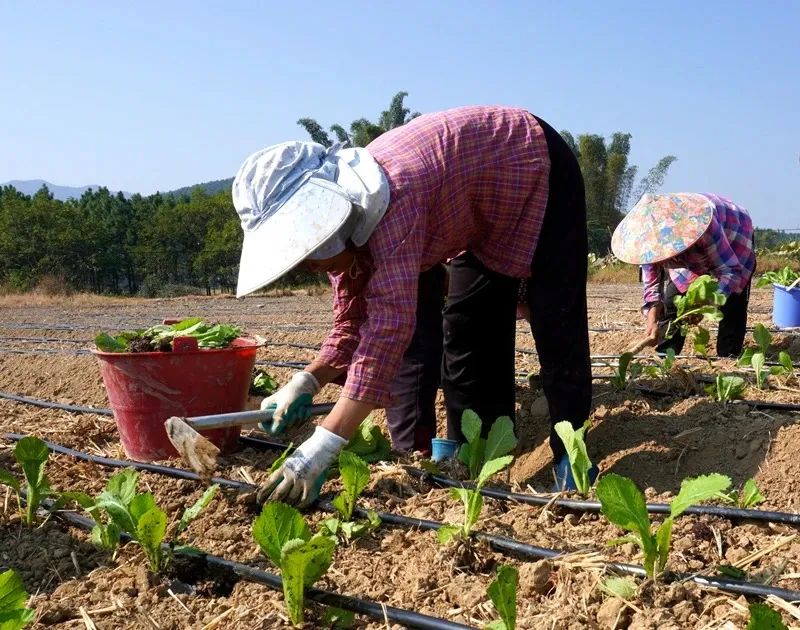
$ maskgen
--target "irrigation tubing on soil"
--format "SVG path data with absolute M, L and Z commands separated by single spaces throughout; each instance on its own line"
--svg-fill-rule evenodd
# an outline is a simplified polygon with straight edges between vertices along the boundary
M 794 412 L 800 412 L 800 404 L 796 403 L 782 403 L 742 399 L 740 400 L 731 400 L 724 404 L 730 405 L 751 407 L 756 410 L 770 410 Z M 646 396 L 661 397 L 679 397 L 688 399 L 695 396 L 672 392 L 666 392 L 637 385 L 633 388 Z
M 408 628 L 423 630 L 472 630 L 473 626 L 469 626 L 409 610 L 394 607 L 355 597 L 340 594 L 312 587 L 306 587 L 305 592 L 306 599 L 328 606 L 339 608 L 369 617 L 382 622 L 389 621 L 400 624 Z M 282 590 L 283 586 L 281 577 L 254 567 L 197 550 L 186 551 L 163 542 L 162 548 L 171 549 L 174 555 L 187 557 L 196 560 L 201 560 L 210 568 L 232 573 L 249 582 L 259 583 L 275 590 Z M 95 525 L 95 521 L 70 511 L 61 510 L 54 513 L 58 518 L 72 525 L 90 531 Z M 130 535 L 123 531 L 123 540 L 130 541 Z
M 716 516 L 736 520 L 766 521 L 800 526 L 800 514 L 749 509 L 733 508 L 718 506 L 693 506 L 687 509 L 687 513 Z M 599 511 L 601 505 L 597 502 L 560 499 L 553 502 L 552 498 L 538 496 L 526 493 L 515 493 L 497 489 L 483 488 L 480 492 L 485 496 L 496 499 L 518 502 L 533 505 L 553 504 L 566 509 L 577 511 Z M 90 413 L 109 416 L 113 415 L 112 409 L 76 406 L 40 400 L 0 391 L 0 397 L 22 403 L 46 408 L 66 410 L 75 413 Z M 425 479 L 444 487 L 470 487 L 469 485 L 443 476 L 436 475 L 411 467 L 407 467 L 408 472 L 414 476 Z M 282 443 L 249 436 L 241 436 L 239 440 L 241 444 L 259 449 L 283 450 L 288 446 Z M 670 508 L 667 504 L 647 503 L 649 513 L 668 513 Z M 659 395 L 673 395 L 654 390 Z M 800 405 L 795 405 L 796 409 L 800 411 Z
M 767 597 L 771 595 L 790 601 L 800 601 L 800 592 L 729 578 L 706 576 L 673 572 L 667 572 L 664 577 L 668 581 L 689 581 L 728 592 L 753 596 Z M 52 452 L 68 455 L 78 459 L 114 468 L 131 468 L 177 478 L 202 481 L 199 475 L 189 470 L 128 460 L 119 460 L 97 456 L 50 442 L 44 442 Z M 540 547 L 521 542 L 502 536 L 474 530 L 472 536 L 487 543 L 498 551 L 532 560 L 546 559 L 566 555 L 564 551 Z M 382 522 L 413 529 L 438 530 L 444 523 L 409 517 L 392 513 L 376 512 Z M 645 576 L 644 567 L 623 563 L 604 563 L 607 569 L 616 573 L 637 576 Z M 257 487 L 253 485 L 228 479 L 214 477 L 211 482 L 227 487 L 250 492 L 256 491 Z M 336 511 L 330 501 L 319 501 L 317 506 L 326 511 Z M 17 441 L 26 436 L 18 434 L 4 434 L 5 439 Z M 367 511 L 357 507 L 355 513 L 362 517 L 367 517 Z

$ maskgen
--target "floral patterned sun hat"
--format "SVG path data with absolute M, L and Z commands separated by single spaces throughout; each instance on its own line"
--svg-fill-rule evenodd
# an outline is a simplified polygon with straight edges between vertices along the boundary
M 659 195 L 646 194 L 636 204 L 620 223 L 614 232 L 611 244 L 612 250 L 616 257 L 625 262 L 638 265 L 661 262 L 682 253 L 698 241 L 708 228 L 712 220 L 714 209 L 713 203 L 703 195 L 695 193 L 668 193 Z

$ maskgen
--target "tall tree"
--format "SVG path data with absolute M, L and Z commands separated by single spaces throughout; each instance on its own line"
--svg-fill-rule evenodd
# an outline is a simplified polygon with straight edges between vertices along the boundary
M 338 141 L 356 147 L 363 147 L 388 130 L 401 126 L 421 114 L 417 112 L 411 113 L 410 109 L 404 106 L 404 100 L 408 96 L 408 92 L 400 91 L 392 99 L 388 109 L 381 112 L 377 124 L 365 118 L 357 119 L 351 123 L 349 133 L 341 124 L 335 124 L 330 127 L 330 131 L 334 133 Z M 312 140 L 327 147 L 332 145 L 330 138 L 321 125 L 314 118 L 302 118 L 297 121 L 309 134 Z
M 604 137 L 596 134 L 582 134 L 575 138 L 569 131 L 562 131 L 562 136 L 577 157 L 583 175 L 586 191 L 587 217 L 590 250 L 601 255 L 607 253 L 613 231 L 628 209 L 632 197 L 637 201 L 644 193 L 654 192 L 662 185 L 671 164 L 677 159 L 671 155 L 663 157 L 641 180 L 633 191 L 638 168 L 628 162 L 631 145 L 631 133 L 615 132 L 608 143 Z

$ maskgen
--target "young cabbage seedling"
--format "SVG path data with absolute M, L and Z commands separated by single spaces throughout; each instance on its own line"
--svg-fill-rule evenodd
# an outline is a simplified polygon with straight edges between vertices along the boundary
M 708 275 L 703 275 L 694 280 L 689 286 L 685 294 L 676 296 L 674 300 L 677 310 L 676 318 L 670 323 L 665 334 L 665 338 L 671 338 L 679 328 L 685 336 L 692 322 L 700 323 L 694 320 L 711 321 L 721 321 L 723 317 L 720 307 L 724 305 L 727 298 L 719 289 L 719 282 Z
M 383 433 L 380 427 L 376 426 L 371 415 L 360 424 L 356 432 L 344 449 L 358 456 L 366 462 L 371 463 L 387 460 L 391 458 L 391 445 Z
M 26 436 L 18 441 L 14 449 L 14 457 L 22 469 L 25 482 L 25 507 L 21 497 L 21 484 L 13 474 L 5 470 L 0 470 L 0 482 L 11 487 L 15 491 L 19 513 L 23 522 L 28 525 L 33 525 L 39 506 L 43 500 L 55 495 L 54 491 L 50 488 L 49 481 L 44 471 L 46 463 L 49 457 L 49 449 L 43 441 L 34 436 Z
M 495 579 L 489 586 L 487 592 L 501 619 L 489 623 L 484 630 L 516 630 L 518 571 L 515 567 L 508 565 L 501 565 L 497 570 Z
M 676 355 L 673 347 L 666 350 L 665 357 L 655 365 L 648 366 L 644 369 L 648 376 L 666 378 L 671 374 L 673 366 L 675 365 L 675 359 Z
M 589 474 L 592 464 L 588 456 L 585 440 L 585 434 L 592 425 L 588 419 L 581 428 L 576 431 L 568 421 L 563 421 L 555 424 L 554 428 L 565 447 L 577 490 L 582 496 L 587 497 L 590 487 Z
M 733 399 L 741 398 L 746 386 L 744 380 L 740 377 L 717 374 L 714 385 L 709 385 L 705 387 L 706 392 L 715 400 L 724 404 Z
M 514 458 L 511 454 L 486 461 L 480 471 L 475 484 L 475 489 L 459 488 L 452 488 L 449 493 L 453 499 L 461 500 L 464 506 L 464 522 L 460 525 L 446 524 L 441 526 L 437 532 L 437 538 L 440 544 L 446 544 L 458 535 L 468 540 L 474 526 L 478 521 L 483 505 L 483 497 L 480 493 L 480 489 L 485 485 L 489 478 L 510 465 Z
M 670 548 L 674 520 L 689 507 L 704 500 L 717 496 L 730 486 L 730 479 L 724 475 L 712 474 L 683 480 L 680 491 L 670 504 L 670 514 L 653 534 L 644 496 L 631 479 L 612 473 L 604 476 L 598 483 L 595 492 L 601 503 L 601 511 L 612 523 L 630 532 L 630 536 L 610 542 L 609 544 L 618 544 L 633 542 L 641 548 L 644 554 L 644 566 L 647 576 L 655 580 L 665 568 Z
M 0 629 L 5 630 L 18 630 L 30 624 L 36 616 L 36 611 L 26 607 L 28 597 L 21 579 L 15 571 L 7 570 L 0 574 Z
M 299 512 L 295 509 L 282 503 L 267 503 L 252 527 L 252 535 L 262 551 L 281 572 L 285 602 L 292 623 L 296 625 L 304 621 L 304 591 L 322 576 L 330 566 L 336 545 L 334 537 L 322 534 L 313 535 Z
M 476 479 L 484 464 L 489 461 L 503 456 L 511 452 L 517 446 L 517 439 L 514 433 L 514 426 L 512 420 L 505 416 L 497 418 L 491 427 L 486 439 L 481 437 L 482 427 L 482 421 L 474 411 L 468 409 L 463 412 L 461 426 L 462 432 L 466 439 L 466 443 L 462 444 L 458 453 L 458 458 L 469 470 L 470 479 Z
M 743 485 L 739 492 L 724 493 L 719 496 L 724 499 L 736 504 L 737 507 L 745 509 L 752 508 L 761 503 L 765 500 L 758 487 L 754 479 L 750 478 Z
M 610 382 L 616 391 L 622 391 L 626 388 L 629 382 L 640 376 L 643 370 L 642 366 L 633 360 L 634 355 L 630 352 L 624 352 L 619 358 L 615 373 Z
M 339 456 L 339 470 L 344 488 L 340 494 L 335 497 L 332 503 L 342 518 L 332 518 L 324 520 L 323 525 L 331 534 L 336 535 L 341 533 L 347 541 L 362 535 L 372 528 L 380 525 L 380 519 L 375 512 L 369 512 L 369 524 L 355 523 L 351 519 L 358 498 L 369 483 L 369 467 L 360 457 L 348 451 L 342 451 Z
M 139 473 L 131 469 L 126 469 L 112 476 L 107 483 L 106 489 L 95 499 L 83 493 L 66 493 L 63 498 L 76 501 L 91 515 L 96 524 L 92 531 L 92 541 L 96 546 L 112 550 L 118 545 L 121 533 L 126 532 L 143 548 L 152 572 L 157 573 L 164 570 L 172 561 L 172 544 L 166 549 L 162 544 L 165 538 L 167 525 L 167 513 L 157 505 L 151 493 L 136 493 Z M 174 533 L 179 536 L 210 502 L 220 487 L 212 484 L 194 504 L 185 510 Z M 107 516 L 104 523 L 100 515 L 103 511 Z
M 254 372 L 250 387 L 250 394 L 256 396 L 270 396 L 278 389 L 278 385 L 274 378 L 265 370 L 261 368 L 257 368 Z

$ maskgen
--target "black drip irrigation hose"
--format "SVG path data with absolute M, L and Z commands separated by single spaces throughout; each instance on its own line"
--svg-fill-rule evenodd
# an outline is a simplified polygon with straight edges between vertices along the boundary
M 800 592 L 727 578 L 669 572 L 664 574 L 665 581 L 689 581 L 728 592 L 753 596 L 767 597 L 771 595 L 790 601 L 800 601 Z M 200 476 L 192 471 L 170 467 L 127 460 L 118 460 L 96 456 L 46 441 L 45 443 L 51 451 L 72 456 L 74 458 L 116 468 L 132 468 L 172 477 L 200 481 Z M 498 551 L 518 556 L 530 560 L 549 559 L 567 555 L 567 552 L 535 546 L 505 537 L 474 530 L 472 534 L 477 540 L 485 541 Z M 391 513 L 377 512 L 382 522 L 412 529 L 437 530 L 445 524 Z M 641 577 L 645 575 L 644 567 L 622 563 L 603 563 L 607 569 L 616 573 Z M 253 492 L 257 486 L 224 478 L 213 478 L 213 482 L 223 486 Z M 328 512 L 336 510 L 329 501 L 319 501 L 318 506 Z M 17 434 L 4 434 L 5 439 L 16 441 L 26 436 Z M 355 513 L 362 517 L 367 518 L 367 511 L 357 507 Z
M 771 410 L 793 412 L 800 412 L 800 404 L 794 403 L 781 403 L 742 399 L 740 400 L 731 400 L 726 403 L 727 405 L 744 406 L 753 408 L 755 410 Z M 669 397 L 678 397 L 688 399 L 695 396 L 688 396 L 678 393 L 661 391 L 637 385 L 633 389 L 647 396 L 666 398 Z
M 800 514 L 750 509 L 730 508 L 719 506 L 692 506 L 685 511 L 691 514 L 716 516 L 733 520 L 767 521 L 792 525 L 800 525 Z M 480 493 L 491 498 L 534 505 L 552 504 L 568 510 L 599 512 L 600 506 L 599 502 L 562 499 L 554 501 L 550 498 L 524 493 L 516 493 L 497 489 L 483 488 Z M 0 397 L 25 404 L 47 408 L 64 410 L 76 413 L 91 413 L 108 416 L 113 416 L 112 410 L 107 408 L 84 407 L 39 400 L 0 391 Z M 413 467 L 406 467 L 409 474 L 443 487 L 464 487 L 469 488 L 472 486 L 443 476 L 439 476 Z M 240 436 L 239 440 L 242 445 L 262 450 L 285 450 L 286 444 L 250 436 Z M 668 504 L 647 503 L 647 508 L 649 513 L 670 513 Z M 20 439 L 14 434 L 5 434 L 10 439 Z M 151 472 L 159 472 L 163 467 L 157 467 Z M 668 395 L 663 392 L 653 391 L 659 395 Z M 64 452 L 71 455 L 80 451 Z M 120 460 L 108 460 L 114 462 Z
M 473 627 L 412 611 L 381 604 L 375 602 L 311 587 L 305 587 L 305 598 L 323 605 L 347 610 L 383 622 L 387 620 L 413 629 L 424 630 L 472 630 Z M 279 591 L 283 589 L 283 584 L 280 576 L 243 564 L 197 550 L 185 551 L 173 545 L 172 550 L 173 555 L 204 561 L 208 568 L 232 573 L 249 582 L 258 583 Z M 95 521 L 70 511 L 61 510 L 54 513 L 56 517 L 72 525 L 88 531 L 95 527 Z M 122 541 L 129 542 L 131 538 L 127 531 L 121 534 Z M 170 545 L 164 542 L 163 549 L 170 549 Z

